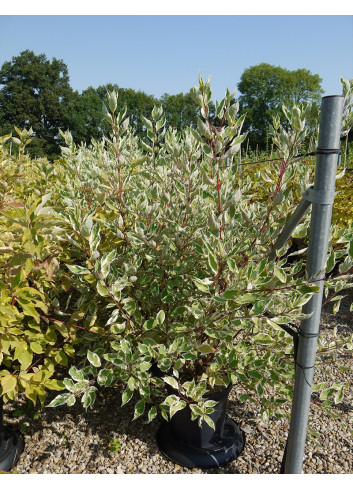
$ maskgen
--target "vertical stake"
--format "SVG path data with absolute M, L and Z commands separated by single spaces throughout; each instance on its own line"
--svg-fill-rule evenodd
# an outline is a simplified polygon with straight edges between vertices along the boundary
M 307 279 L 318 279 L 319 290 L 303 308 L 305 314 L 312 313 L 311 317 L 302 321 L 300 330 L 303 334 L 299 336 L 291 419 L 285 457 L 284 474 L 300 474 L 302 469 L 309 414 L 312 383 L 313 379 L 317 345 L 317 337 L 319 330 L 324 283 L 325 269 L 327 258 L 332 212 L 338 157 L 337 152 L 340 148 L 340 138 L 343 106 L 344 100 L 343 96 L 328 96 L 322 98 L 320 125 L 319 131 L 318 154 L 316 162 L 309 241 L 307 263 Z

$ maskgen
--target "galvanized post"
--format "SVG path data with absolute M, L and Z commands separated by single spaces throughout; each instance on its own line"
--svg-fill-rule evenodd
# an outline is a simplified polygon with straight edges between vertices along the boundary
M 320 289 L 302 309 L 305 314 L 312 313 L 311 317 L 301 322 L 297 357 L 296 362 L 296 370 L 291 419 L 285 459 L 284 474 L 300 474 L 302 469 L 309 414 L 311 391 L 319 330 L 324 283 L 324 271 L 327 258 L 335 185 L 340 138 L 343 106 L 343 96 L 329 96 L 322 99 L 319 133 L 318 154 L 316 164 L 314 188 L 307 192 L 307 199 L 312 203 L 312 207 L 307 264 L 307 278 L 316 280 Z

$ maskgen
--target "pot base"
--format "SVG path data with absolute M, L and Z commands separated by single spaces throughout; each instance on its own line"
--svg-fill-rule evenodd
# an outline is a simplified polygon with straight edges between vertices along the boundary
M 15 432 L 9 428 L 4 428 L 0 433 L 0 471 L 8 471 L 17 463 L 18 459 L 24 448 L 24 443 L 23 438 L 20 434 Z
M 199 448 L 188 445 L 174 438 L 171 432 L 169 423 L 164 423 L 157 432 L 157 443 L 160 450 L 167 458 L 181 466 L 192 468 L 214 468 L 222 466 L 232 461 L 238 457 L 244 448 L 245 438 L 243 433 L 234 421 L 230 418 L 226 418 L 224 426 L 223 436 L 213 448 Z

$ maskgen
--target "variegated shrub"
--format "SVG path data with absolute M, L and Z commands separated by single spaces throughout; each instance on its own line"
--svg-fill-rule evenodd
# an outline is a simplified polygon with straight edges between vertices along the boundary
M 290 323 L 298 324 L 303 316 L 301 308 L 318 288 L 305 274 L 305 253 L 293 261 L 284 256 L 289 246 L 285 246 L 275 260 L 269 261 L 268 255 L 283 225 L 312 179 L 310 169 L 294 160 L 306 139 L 305 107 L 284 108 L 286 123 L 275 118 L 272 133 L 279 160 L 275 181 L 272 172 L 242 173 L 239 150 L 246 137 L 242 132 L 244 117 L 238 115 L 238 104 L 228 90 L 223 100 L 215 105 L 215 114 L 210 115 L 209 104 L 212 96 L 209 82 L 201 78 L 192 93 L 201 107 L 197 127 L 178 132 L 167 126 L 162 107 L 154 107 L 150 119 L 143 118 L 145 137 L 139 140 L 131 130 L 125 110 L 117 111 L 117 92 L 109 93 L 104 113 L 112 129 L 111 134 L 89 146 L 75 146 L 70 133 L 62 134 L 66 143 L 55 170 L 61 174 L 52 184 L 51 195 L 45 204 L 45 215 L 53 221 L 56 248 L 62 250 L 55 279 L 64 291 L 58 294 L 54 315 L 49 320 L 76 330 L 75 348 L 76 354 L 64 383 L 66 390 L 51 402 L 50 406 L 73 405 L 79 397 L 86 408 L 94 403 L 97 389 L 117 385 L 123 385 L 122 403 L 135 402 L 135 418 L 145 413 L 150 421 L 160 412 L 166 419 L 189 404 L 194 417 L 211 425 L 212 403 L 203 396 L 232 383 L 239 388 L 241 402 L 257 403 L 265 420 L 272 414 L 282 415 L 292 395 L 294 370 L 292 337 L 281 327 Z M 327 283 L 336 294 L 349 286 L 353 252 L 352 228 L 334 233 L 338 246 L 333 245 L 328 262 L 328 271 L 333 269 L 337 260 L 343 261 L 338 275 Z M 344 386 L 336 384 L 330 394 L 323 385 L 324 396 L 341 400 Z M 268 185 L 267 198 L 257 199 L 256 192 L 265 179 Z M 309 220 L 305 217 L 297 232 L 303 238 L 308 234 Z M 338 346 L 345 350 L 352 349 L 352 337 Z

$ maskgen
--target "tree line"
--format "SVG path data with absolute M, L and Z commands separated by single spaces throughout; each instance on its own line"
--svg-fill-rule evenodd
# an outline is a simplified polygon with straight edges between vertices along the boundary
M 32 127 L 35 138 L 29 148 L 29 153 L 34 157 L 46 156 L 53 159 L 59 156 L 62 142 L 59 129 L 63 131 L 70 130 L 75 142 L 90 144 L 92 138 L 98 139 L 109 132 L 109 127 L 102 113 L 102 105 L 106 98 L 107 91 L 119 91 L 118 108 L 126 106 L 131 125 L 135 132 L 141 136 L 145 129 L 140 115 L 149 118 L 154 105 L 162 105 L 166 118 L 166 129 L 170 126 L 179 129 L 189 126 L 196 127 L 199 114 L 199 105 L 193 98 L 191 91 L 174 95 L 166 93 L 158 99 L 141 91 L 120 87 L 116 84 L 108 83 L 97 88 L 90 86 L 80 93 L 71 88 L 67 66 L 64 61 L 54 58 L 50 60 L 43 54 L 36 55 L 33 51 L 25 50 L 2 65 L 0 72 L 0 136 L 13 132 L 15 126 L 22 129 Z M 272 121 L 273 116 L 280 113 L 282 104 L 289 105 L 293 103 L 312 102 L 312 109 L 308 124 L 316 125 L 318 118 L 318 109 L 323 91 L 321 85 L 322 80 L 318 74 L 313 74 L 307 69 L 290 70 L 264 63 L 249 67 L 244 71 L 238 84 L 240 113 L 246 113 L 244 129 L 249 131 L 249 142 L 251 147 L 265 149 L 268 136 L 268 128 Z M 214 110 L 213 103 L 210 110 Z

